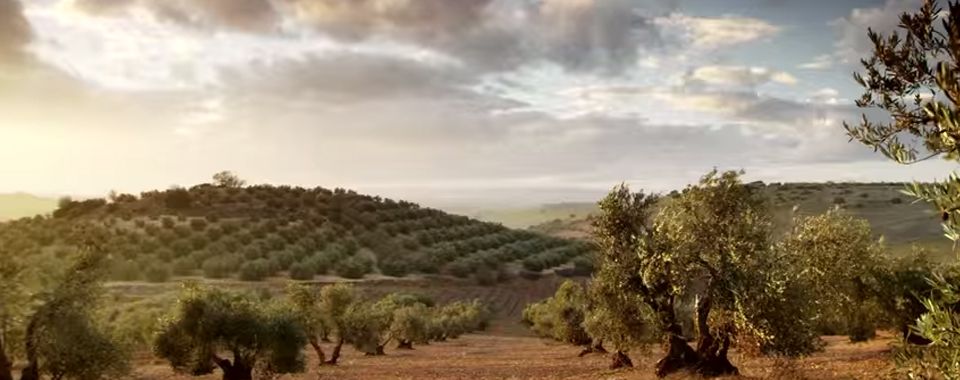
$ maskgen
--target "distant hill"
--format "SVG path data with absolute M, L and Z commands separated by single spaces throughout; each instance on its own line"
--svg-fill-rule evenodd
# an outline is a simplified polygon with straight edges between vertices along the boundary
M 419 206 L 413 203 L 360 194 L 346 189 L 305 188 L 282 186 L 218 187 L 205 183 L 191 188 L 144 192 L 139 195 L 119 194 L 109 199 L 91 199 L 70 202 L 55 210 L 51 217 L 24 219 L 0 224 L 0 249 L 10 250 L 40 265 L 48 265 L 71 253 L 65 240 L 75 226 L 84 226 L 105 229 L 109 238 L 106 247 L 112 254 L 112 279 L 118 281 L 163 281 L 170 277 L 230 278 L 252 280 L 281 276 L 304 280 L 322 280 L 327 276 L 357 279 L 369 276 L 447 275 L 475 280 L 479 283 L 494 283 L 515 275 L 534 276 L 545 270 L 562 267 L 566 274 L 589 273 L 590 244 L 502 226 Z
M 11 220 L 16 219 L 49 213 L 55 210 L 57 206 L 57 199 L 40 197 L 24 193 L 13 193 L 11 194 L 0 194 L 0 221 Z
M 549 222 L 558 221 L 584 219 L 598 209 L 595 202 L 566 202 L 564 203 L 547 204 L 535 207 L 525 208 L 510 208 L 481 210 L 470 213 L 472 217 L 485 221 L 499 223 L 512 228 L 527 228 Z
M 948 253 L 950 242 L 944 238 L 936 210 L 926 203 L 914 203 L 910 197 L 900 192 L 906 185 L 897 183 L 774 183 L 763 184 L 765 192 L 770 199 L 774 220 L 778 230 L 786 231 L 792 219 L 795 207 L 799 215 L 819 214 L 835 206 L 841 207 L 851 214 L 868 220 L 876 234 L 884 236 L 888 245 L 898 252 L 908 250 L 912 244 L 938 251 L 952 258 L 952 253 Z M 586 217 L 550 219 L 528 229 L 533 231 L 563 238 L 589 238 L 590 226 Z

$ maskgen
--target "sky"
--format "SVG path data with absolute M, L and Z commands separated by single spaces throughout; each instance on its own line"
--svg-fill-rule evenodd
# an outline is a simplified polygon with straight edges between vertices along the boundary
M 861 58 L 871 53 L 866 29 L 894 31 L 899 13 L 919 7 L 920 0 L 135 0 L 0 0 L 0 192 L 24 191 L 39 194 L 104 195 L 110 190 L 133 192 L 206 182 L 215 171 L 231 170 L 250 182 L 345 188 L 438 206 L 471 204 L 497 206 L 596 200 L 617 182 L 654 192 L 681 187 L 713 168 L 745 170 L 748 181 L 894 181 L 942 179 L 954 166 L 940 160 L 902 167 L 847 139 L 842 122 L 858 120 L 862 112 L 851 101 L 862 93 L 852 78 Z

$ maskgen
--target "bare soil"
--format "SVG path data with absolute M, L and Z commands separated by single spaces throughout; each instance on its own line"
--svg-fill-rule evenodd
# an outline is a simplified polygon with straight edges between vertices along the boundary
M 492 335 L 468 335 L 455 340 L 416 347 L 415 350 L 388 350 L 386 356 L 368 357 L 352 350 L 346 350 L 340 366 L 316 368 L 316 359 L 310 352 L 308 373 L 285 376 L 280 379 L 340 380 L 415 379 L 608 379 L 655 379 L 652 368 L 659 355 L 658 350 L 631 353 L 635 368 L 614 371 L 608 370 L 609 356 L 593 354 L 578 359 L 579 348 L 532 337 Z M 824 351 L 803 359 L 787 360 L 767 358 L 748 358 L 734 354 L 732 358 L 743 375 L 731 379 L 875 379 L 887 377 L 892 367 L 889 358 L 890 334 L 885 334 L 879 339 L 867 343 L 853 344 L 847 342 L 845 337 L 824 337 L 828 344 Z M 163 362 L 143 356 L 138 362 L 131 379 L 169 380 L 198 378 L 176 374 Z M 199 378 L 211 380 L 220 378 L 219 373 Z M 686 379 L 690 376 L 678 375 L 670 379 Z

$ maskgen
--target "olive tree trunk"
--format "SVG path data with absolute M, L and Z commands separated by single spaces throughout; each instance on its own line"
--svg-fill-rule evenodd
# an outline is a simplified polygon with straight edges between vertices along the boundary
M 325 364 L 325 354 L 321 346 L 315 337 L 309 337 L 309 343 L 312 347 L 318 357 L 320 367 Z
M 229 360 L 219 358 L 215 356 L 214 359 L 215 363 L 220 367 L 223 373 L 222 380 L 252 380 L 253 376 L 252 377 L 253 367 L 237 357 L 235 357 L 233 363 Z
M 325 364 L 336 365 L 340 357 L 343 344 L 344 344 L 344 339 L 339 336 L 337 342 L 332 352 L 331 357 Z
M 27 326 L 26 331 L 25 351 L 28 364 L 21 372 L 21 380 L 40 380 L 38 357 L 37 336 L 39 325 L 39 316 L 34 314 Z
M 12 360 L 7 356 L 6 351 L 6 346 L 4 340 L 2 336 L 0 336 L 0 380 L 13 380 L 12 369 Z
M 611 369 L 616 369 L 628 367 L 633 367 L 633 364 L 631 360 L 623 351 L 618 350 L 611 355 L 612 361 L 609 367 Z
M 721 338 L 715 337 L 711 331 L 708 321 L 712 306 L 712 301 L 710 297 L 706 296 L 698 302 L 697 309 L 697 323 L 699 334 L 697 345 L 697 353 L 699 359 L 695 369 L 698 374 L 709 377 L 740 374 L 738 370 L 729 360 L 727 355 L 730 344 L 730 337 L 733 331 L 720 331 Z

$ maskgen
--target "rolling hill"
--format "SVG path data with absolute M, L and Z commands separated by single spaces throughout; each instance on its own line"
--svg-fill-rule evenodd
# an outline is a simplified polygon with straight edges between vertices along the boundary
M 355 279 L 371 276 L 404 277 L 410 275 L 450 275 L 488 285 L 518 274 L 530 277 L 573 261 L 582 273 L 589 273 L 589 243 L 552 237 L 530 231 L 510 229 L 501 225 L 449 214 L 412 203 L 359 194 L 345 189 L 304 188 L 284 186 L 219 187 L 203 183 L 191 188 L 144 192 L 138 196 L 121 194 L 108 199 L 91 199 L 70 202 L 57 209 L 48 217 L 25 218 L 0 224 L 0 246 L 17 254 L 41 267 L 49 266 L 71 253 L 65 240 L 77 226 L 90 226 L 108 231 L 106 247 L 112 254 L 111 278 L 116 281 L 141 281 L 162 282 L 172 277 L 235 278 L 248 281 L 259 281 L 268 277 L 283 276 L 301 280 L 322 279 L 326 276 Z
M 953 258 L 953 254 L 948 252 L 952 245 L 943 235 L 936 210 L 926 203 L 916 203 L 908 196 L 900 192 L 905 186 L 901 183 L 753 183 L 763 186 L 763 190 L 769 198 L 776 228 L 784 232 L 789 226 L 794 214 L 803 215 L 819 214 L 833 207 L 841 207 L 851 214 L 868 220 L 876 234 L 883 236 L 894 252 L 904 252 L 914 245 L 920 246 Z M 551 217 L 556 214 L 539 213 L 532 209 L 519 209 L 492 215 L 543 215 L 540 223 L 529 227 L 529 230 L 563 238 L 588 238 L 590 233 L 589 217 Z M 576 209 L 588 211 L 587 204 L 580 204 Z

